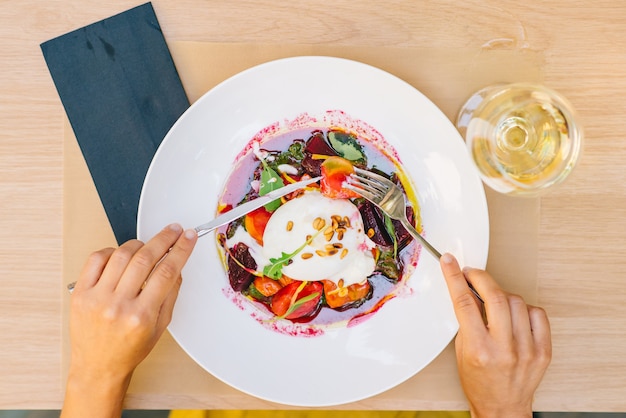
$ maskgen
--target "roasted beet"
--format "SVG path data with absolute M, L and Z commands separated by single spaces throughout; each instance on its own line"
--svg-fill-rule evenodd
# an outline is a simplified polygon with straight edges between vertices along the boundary
M 356 205 L 363 219 L 364 227 L 367 236 L 377 245 L 388 247 L 393 245 L 393 241 L 386 230 L 384 224 L 384 218 L 381 210 L 369 201 L 363 199 Z
M 252 273 L 246 270 L 256 270 L 257 266 L 256 262 L 250 254 L 248 246 L 240 242 L 233 247 L 230 251 L 227 262 L 228 266 L 228 273 L 231 286 L 235 291 L 240 292 L 248 288 L 253 281 L 255 277 Z M 247 268 L 245 270 L 242 265 Z
M 395 230 L 396 237 L 398 244 L 398 249 L 400 250 L 407 246 L 411 242 L 413 238 L 407 230 L 403 226 L 400 221 L 394 220 L 392 222 L 394 226 Z M 411 206 L 407 206 L 406 211 L 408 222 L 415 226 L 415 215 L 414 210 Z
M 313 158 L 313 155 L 318 155 L 339 156 L 330 146 L 325 139 L 323 132 L 319 131 L 315 131 L 306 143 L 304 150 L 304 154 L 305 156 L 301 164 L 304 171 L 312 177 L 317 177 L 321 175 L 321 165 L 324 160 Z
M 384 221 L 384 216 L 381 210 L 369 201 L 364 199 L 356 205 L 362 216 L 366 233 L 371 240 L 378 245 L 388 247 L 393 246 L 393 240 L 386 229 Z M 402 225 L 400 221 L 392 220 L 398 245 L 398 251 L 407 246 L 413 239 L 409 233 Z M 407 216 L 410 223 L 414 224 L 414 211 L 412 207 L 407 207 Z

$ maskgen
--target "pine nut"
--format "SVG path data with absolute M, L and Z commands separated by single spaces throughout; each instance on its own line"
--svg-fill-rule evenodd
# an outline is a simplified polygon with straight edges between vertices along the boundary
M 324 219 L 320 217 L 317 217 L 313 222 L 313 226 L 315 230 L 319 231 L 320 230 L 324 227 L 326 223 Z
M 326 241 L 330 241 L 333 238 L 335 230 L 331 227 L 333 226 L 329 226 L 323 233 L 326 240 Z

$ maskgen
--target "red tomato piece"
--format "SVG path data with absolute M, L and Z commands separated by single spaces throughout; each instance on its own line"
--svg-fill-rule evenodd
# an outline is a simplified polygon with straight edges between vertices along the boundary
M 289 319 L 308 318 L 316 315 L 321 307 L 321 299 L 323 291 L 323 285 L 319 282 L 308 282 L 294 281 L 281 289 L 273 296 L 270 308 L 275 315 Z M 305 298 L 306 302 L 300 302 Z M 292 305 L 297 307 L 292 309 Z

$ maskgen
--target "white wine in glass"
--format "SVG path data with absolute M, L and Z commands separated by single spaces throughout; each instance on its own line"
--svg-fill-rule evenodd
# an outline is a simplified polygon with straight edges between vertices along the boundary
M 457 127 L 465 138 L 468 149 L 485 184 L 498 192 L 516 195 L 535 196 L 565 179 L 575 165 L 581 150 L 582 132 L 571 104 L 556 92 L 539 85 L 523 83 L 490 86 L 477 92 L 465 103 L 457 120 Z

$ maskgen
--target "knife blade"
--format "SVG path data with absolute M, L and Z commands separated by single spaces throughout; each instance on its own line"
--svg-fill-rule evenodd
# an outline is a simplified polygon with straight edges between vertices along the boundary
M 310 179 L 290 184 L 248 202 L 244 203 L 221 215 L 211 221 L 194 228 L 198 235 L 198 237 L 205 235 L 213 230 L 234 220 L 281 197 L 293 192 L 315 182 L 319 181 L 322 177 L 316 177 Z

